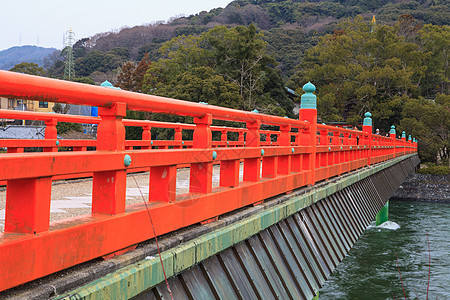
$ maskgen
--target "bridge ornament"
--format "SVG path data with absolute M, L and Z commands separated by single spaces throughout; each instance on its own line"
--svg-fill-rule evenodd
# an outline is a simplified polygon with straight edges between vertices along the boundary
M 125 167 L 129 167 L 131 164 L 131 159 L 130 155 L 126 154 L 124 158 L 124 165 Z
M 8 152 L 0 154 L 0 185 L 7 185 L 4 233 L 0 231 L 0 291 L 13 287 L 154 238 L 182 228 L 203 222 L 279 195 L 365 167 L 417 152 L 417 141 L 403 132 L 401 140 L 395 137 L 395 133 L 388 137 L 373 134 L 371 112 L 366 112 L 363 124 L 363 132 L 317 123 L 317 99 L 314 85 L 309 82 L 303 86 L 298 120 L 264 114 L 255 109 L 251 112 L 131 92 L 121 90 L 106 81 L 100 87 L 4 71 L 0 71 L 0 96 L 17 99 L 28 99 L 97 107 L 99 117 L 7 110 L 0 110 L 0 119 L 35 120 L 44 121 L 47 127 L 44 140 L 0 139 L 0 146 Z M 52 181 L 92 176 L 92 208 L 90 214 L 51 224 Z M 148 212 L 140 203 L 126 206 L 127 192 L 127 173 L 148 172 Z M 86 124 L 97 129 L 96 139 L 57 139 L 57 122 Z M 127 110 L 193 117 L 194 124 L 125 119 Z M 189 168 L 189 187 L 185 195 L 177 194 L 177 168 Z M 125 140 L 125 127 L 142 128 L 142 137 L 138 140 Z M 166 139 L 151 139 L 161 127 L 174 135 Z M 240 125 L 235 127 L 213 126 L 213 119 Z M 44 151 L 22 154 L 27 147 L 40 147 Z M 213 185 L 213 169 L 220 171 L 218 186 Z M 150 231 L 149 213 L 156 228 L 156 232 Z M 89 247 L 73 247 L 67 245 L 81 245 L 89 241 Z M 220 141 L 212 140 L 217 131 L 220 135 Z

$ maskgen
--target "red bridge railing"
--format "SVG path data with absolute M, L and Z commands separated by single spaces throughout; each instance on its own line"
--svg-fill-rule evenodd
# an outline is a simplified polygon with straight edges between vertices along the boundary
M 0 154 L 0 181 L 5 181 L 7 188 L 4 232 L 0 236 L 0 291 L 4 290 L 95 258 L 123 249 L 154 237 L 147 214 L 151 213 L 157 236 L 191 225 L 214 218 L 231 211 L 298 188 L 372 164 L 417 151 L 417 144 L 405 138 L 398 139 L 393 128 L 390 138 L 372 134 L 371 116 L 367 113 L 362 132 L 318 124 L 313 84 L 305 84 L 299 120 L 291 119 L 124 91 L 8 72 L 0 71 L 0 97 L 99 106 L 99 118 L 42 113 L 6 111 L 0 109 L 0 118 L 38 120 L 44 121 L 46 125 L 45 140 L 0 140 L 0 147 L 7 148 L 7 153 Z M 92 203 L 92 214 L 50 223 L 52 180 L 81 176 L 93 176 Z M 144 203 L 126 206 L 126 173 L 131 170 L 149 170 L 149 189 L 148 212 Z M 56 122 L 98 124 L 97 140 L 62 140 L 57 138 Z M 193 124 L 124 120 L 127 109 L 194 117 Z M 176 173 L 179 166 L 188 166 L 190 170 L 189 193 L 176 195 Z M 173 128 L 174 140 L 151 140 L 150 128 Z M 125 141 L 125 126 L 143 127 L 142 140 Z M 240 128 L 211 126 L 213 120 L 233 121 L 246 127 Z M 213 164 L 220 164 L 220 187 L 212 188 Z M 193 140 L 182 140 L 182 130 L 193 130 Z M 22 153 L 25 147 L 42 147 L 44 152 Z M 220 141 L 212 141 L 212 131 L 221 131 Z M 229 140 L 227 132 L 237 132 L 237 140 Z M 243 181 L 238 172 L 243 164 Z M 74 151 L 57 151 L 69 147 Z M 96 151 L 86 151 L 88 147 L 95 147 Z

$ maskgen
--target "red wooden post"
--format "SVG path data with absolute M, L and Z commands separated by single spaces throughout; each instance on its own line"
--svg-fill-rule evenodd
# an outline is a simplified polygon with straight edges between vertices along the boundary
M 311 125 L 304 131 L 309 137 L 308 142 L 309 150 L 309 154 L 304 154 L 303 168 L 307 168 L 310 172 L 308 183 L 312 186 L 315 182 L 315 171 L 316 149 L 316 142 L 317 120 L 317 116 L 316 97 L 313 93 L 315 90 L 315 86 L 309 82 L 303 86 L 303 91 L 306 93 L 301 96 L 301 104 L 299 112 L 299 120 L 303 120 L 307 121 Z
M 93 178 L 92 213 L 109 214 L 117 214 L 125 212 L 126 182 L 126 169 L 122 170 L 95 172 Z M 98 113 L 102 120 L 98 126 L 97 137 L 97 151 L 124 151 L 125 147 L 125 128 L 122 121 L 126 114 L 126 104 L 122 103 L 118 103 L 109 108 L 105 108 L 99 107 Z
M 143 141 L 147 141 L 147 143 L 146 145 L 141 147 L 141 149 L 151 149 L 151 127 L 147 125 L 145 126 L 143 126 L 142 139 Z
M 48 139 L 55 140 L 55 142 L 54 146 L 50 147 L 45 147 L 43 148 L 43 152 L 58 152 L 58 147 L 57 147 L 59 143 L 57 140 L 57 131 L 56 127 L 57 123 L 57 119 L 52 119 L 50 120 L 46 120 L 45 123 L 46 126 L 45 131 L 45 139 Z
M 290 173 L 291 167 L 291 155 L 282 155 L 278 157 L 278 165 L 277 170 L 278 174 L 287 175 Z M 291 126 L 289 125 L 283 125 L 285 126 L 280 126 L 281 135 L 277 138 L 277 141 L 279 141 L 279 146 L 289 146 L 291 145 L 290 140 L 290 136 Z
M 248 158 L 244 159 L 244 181 L 257 182 L 260 180 L 261 157 L 255 158 Z M 245 146 L 248 147 L 260 147 L 260 129 L 261 121 L 257 120 L 253 122 L 247 122 L 247 128 L 248 130 L 246 135 L 246 139 Z
M 295 153 L 295 149 L 296 148 L 292 148 L 294 151 L 293 155 L 291 157 L 291 172 L 300 172 L 302 169 L 301 162 L 302 164 L 302 155 L 300 154 Z M 297 133 L 293 135 L 294 137 L 294 139 L 293 146 L 297 146 L 300 145 L 300 130 L 299 128 Z
M 195 163 L 191 164 L 190 171 L 190 193 L 210 193 L 212 189 L 212 178 L 213 162 L 208 162 L 206 163 Z M 203 117 L 195 117 L 194 122 L 196 126 L 193 137 L 193 148 L 211 149 L 212 144 L 212 133 L 210 127 L 212 123 L 212 114 L 207 114 Z
M 318 155 L 318 161 L 316 162 L 316 166 L 319 167 L 326 167 L 328 162 L 327 159 L 328 152 L 323 152 Z M 323 146 L 328 146 L 328 130 L 320 130 L 320 145 Z
M 393 125 L 391 126 L 390 135 L 391 141 L 390 145 L 394 148 L 391 150 L 392 156 L 394 159 L 396 156 L 396 133 L 395 126 Z
M 336 147 L 335 148 L 341 144 L 339 144 L 340 140 L 340 132 L 338 131 L 333 131 L 332 145 Z M 339 164 L 340 162 L 340 153 L 339 149 L 333 152 L 334 159 L 333 160 L 333 164 Z
M 227 134 L 227 130 L 225 129 L 223 130 L 221 130 L 221 142 L 222 142 L 225 144 L 222 146 L 227 147 L 227 141 L 228 139 Z
M 177 141 L 179 141 L 180 145 L 178 146 L 173 147 L 176 149 L 181 149 L 182 147 L 182 128 L 180 127 L 176 127 L 178 128 L 175 128 L 174 140 Z
M 372 124 L 372 118 L 371 120 L 372 114 L 369 112 L 365 112 L 365 117 L 363 121 L 363 131 L 365 134 L 364 140 L 364 144 L 366 147 L 367 165 L 371 165 L 372 161 L 371 162 L 372 152 L 372 141 L 373 143 L 372 132 L 373 129 Z
M 172 165 L 168 166 L 150 167 L 149 188 L 149 201 L 172 202 L 176 200 L 176 183 L 177 169 L 176 165 Z
M 52 177 L 46 177 L 44 178 L 7 180 L 6 208 L 5 217 L 5 226 L 4 231 L 11 233 L 24 233 L 35 234 L 49 230 Z
M 402 132 L 402 136 L 401 138 L 403 142 L 403 155 L 406 155 L 406 135 L 405 131 Z
M 239 142 L 237 146 L 240 147 L 242 147 L 244 142 L 244 131 L 239 131 L 238 136 L 238 142 Z

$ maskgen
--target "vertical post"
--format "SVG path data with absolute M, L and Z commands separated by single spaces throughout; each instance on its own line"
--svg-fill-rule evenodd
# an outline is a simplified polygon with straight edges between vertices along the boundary
M 225 129 L 223 130 L 221 130 L 221 142 L 223 142 L 225 148 L 226 146 L 227 148 L 227 141 L 228 139 L 227 134 L 227 130 Z
M 326 167 L 328 163 L 327 157 L 328 153 L 329 152 L 323 152 L 319 154 L 320 159 L 316 162 L 316 166 L 319 167 Z M 323 146 L 328 146 L 328 130 L 320 130 L 320 145 Z
M 113 215 L 125 212 L 126 180 L 126 169 L 120 170 L 95 172 L 93 176 L 92 213 L 107 214 Z M 126 103 L 115 103 L 112 107 L 108 108 L 99 107 L 98 112 L 102 120 L 98 126 L 97 139 L 97 151 L 124 151 L 125 147 L 125 128 L 122 121 L 126 114 Z M 101 164 L 101 160 L 97 163 Z
M 372 133 L 373 128 L 372 125 L 372 114 L 369 112 L 365 112 L 365 117 L 363 121 L 363 132 L 365 133 L 364 138 L 365 140 L 364 145 L 369 149 L 366 149 L 367 159 L 367 165 L 371 165 L 372 161 L 371 162 L 372 152 L 372 146 L 373 142 Z
M 277 172 L 278 174 L 287 175 L 290 173 L 291 167 L 291 155 L 282 155 L 278 157 L 278 161 Z M 280 126 L 280 129 L 281 133 L 279 137 L 277 137 L 277 141 L 279 142 L 279 146 L 290 146 L 290 136 L 291 126 L 289 125 L 283 125 L 285 126 Z
M 406 155 L 406 134 L 404 130 L 402 133 L 402 138 L 401 138 L 403 142 L 403 147 L 404 145 L 403 150 L 403 155 Z
M 294 153 L 293 154 L 291 157 L 291 172 L 300 172 L 302 169 L 301 162 L 302 164 L 302 154 L 299 154 L 295 153 L 295 148 L 293 147 L 292 149 Z M 294 135 L 294 141 L 293 146 L 297 146 L 300 145 L 300 128 L 298 128 L 298 132 L 295 134 Z
M 243 176 L 245 181 L 254 182 L 258 182 L 260 179 L 261 157 L 255 158 L 248 158 L 244 159 L 244 172 Z M 261 123 L 258 119 L 253 122 L 247 122 L 246 126 L 248 130 L 246 136 L 246 141 L 245 147 L 260 147 L 260 127 Z
M 147 141 L 148 144 L 146 146 L 142 146 L 141 149 L 151 149 L 151 127 L 148 125 L 144 126 L 143 125 L 142 139 L 143 141 Z
M 308 182 L 312 186 L 315 182 L 315 177 L 316 143 L 317 121 L 317 114 L 316 97 L 313 93 L 316 88 L 312 83 L 309 82 L 303 86 L 303 91 L 306 93 L 301 96 L 301 104 L 299 112 L 299 119 L 302 120 L 308 121 L 310 125 L 305 133 L 309 136 L 309 154 L 304 155 L 305 158 L 304 163 L 306 162 L 308 165 L 307 167 L 310 172 L 310 176 Z
M 237 145 L 238 147 L 241 146 L 241 147 L 244 145 L 242 145 L 244 142 L 244 131 L 239 131 L 238 136 L 238 142 L 240 143 L 236 143 L 239 145 Z
M 333 131 L 333 135 L 332 144 L 334 146 L 339 146 L 339 144 L 340 138 L 339 140 L 340 132 L 338 131 Z M 339 150 L 335 150 L 334 152 L 333 150 L 333 165 L 340 164 L 340 154 Z M 340 166 L 339 168 L 339 176 L 340 174 Z
M 205 163 L 195 163 L 191 164 L 190 171 L 190 193 L 210 193 L 212 189 L 212 180 L 213 162 L 207 162 Z M 195 117 L 194 122 L 196 125 L 193 136 L 193 148 L 210 149 L 212 145 L 212 133 L 210 127 L 212 123 L 212 114 L 207 114 L 202 117 Z
M 180 142 L 180 145 L 178 146 L 174 146 L 174 149 L 181 149 L 182 147 L 182 128 L 180 127 L 176 127 L 178 128 L 175 128 L 174 140 Z
M 7 180 L 6 206 L 5 219 L 5 226 L 4 231 L 11 233 L 24 233 L 33 234 L 48 231 L 49 227 L 52 179 L 51 177 L 46 177 L 42 178 Z
M 390 137 L 392 140 L 391 144 L 393 148 L 392 150 L 393 158 L 395 158 L 396 154 L 396 132 L 395 127 L 393 124 L 391 127 L 390 133 Z
M 52 119 L 50 120 L 46 120 L 45 123 L 46 126 L 45 131 L 45 139 L 48 140 L 55 140 L 55 144 L 51 147 L 45 147 L 43 148 L 43 152 L 58 152 L 58 147 L 57 147 L 59 143 L 57 140 L 57 131 L 56 124 L 57 126 L 57 121 L 56 119 Z

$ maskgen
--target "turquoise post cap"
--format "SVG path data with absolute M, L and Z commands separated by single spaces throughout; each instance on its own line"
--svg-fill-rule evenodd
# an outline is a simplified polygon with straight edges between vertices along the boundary
M 117 89 L 121 90 L 120 89 L 119 87 L 115 87 L 107 80 L 106 80 L 99 86 L 111 88 Z
M 250 112 L 254 113 L 258 113 L 260 112 L 256 109 L 255 109 Z
M 363 121 L 363 126 L 372 126 L 372 114 L 370 112 L 366 112 L 365 115 L 365 117 Z
M 391 127 L 390 134 L 394 134 L 395 136 L 396 132 L 395 127 L 393 124 Z
M 126 154 L 124 158 L 124 166 L 127 167 L 131 165 L 131 159 L 130 155 Z
M 300 108 L 303 109 L 317 109 L 317 104 L 316 106 L 317 98 L 313 93 L 316 89 L 316 87 L 310 82 L 309 82 L 303 86 L 303 91 L 306 93 L 301 96 L 301 104 Z
M 214 161 L 217 157 L 217 155 L 216 151 L 213 151 L 212 156 L 212 157 Z
M 410 134 L 408 137 L 408 141 L 411 141 L 412 140 L 412 136 Z
M 261 156 L 264 156 L 265 152 L 264 149 L 261 149 Z
M 210 105 L 206 102 L 204 102 L 200 101 L 199 104 Z
M 402 138 L 406 138 L 406 133 L 404 130 L 402 133 Z

